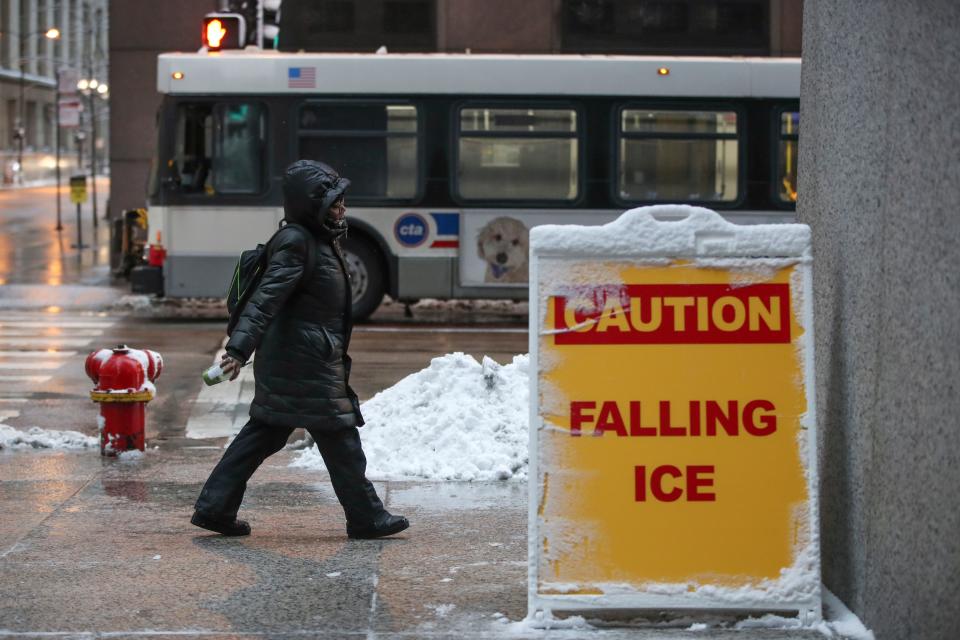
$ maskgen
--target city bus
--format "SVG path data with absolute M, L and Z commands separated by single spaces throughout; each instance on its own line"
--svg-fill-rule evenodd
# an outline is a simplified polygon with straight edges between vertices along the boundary
M 534 55 L 285 53 L 251 50 L 161 54 L 158 59 L 158 87 L 163 96 L 158 115 L 158 147 L 148 191 L 150 239 L 164 246 L 163 294 L 172 297 L 222 296 L 239 252 L 266 240 L 282 220 L 282 177 L 285 167 L 301 157 L 324 161 L 352 181 L 346 200 L 350 229 L 343 246 L 352 281 L 355 318 L 368 318 L 386 294 L 396 300 L 527 297 L 527 245 L 529 228 L 544 223 L 603 224 L 632 207 L 662 203 L 685 203 L 710 207 L 736 223 L 793 221 L 795 211 L 800 59 Z

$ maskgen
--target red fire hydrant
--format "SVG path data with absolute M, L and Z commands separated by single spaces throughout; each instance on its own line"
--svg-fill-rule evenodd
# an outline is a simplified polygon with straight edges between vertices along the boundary
M 112 456 L 127 450 L 144 450 L 145 404 L 154 398 L 155 390 L 153 382 L 159 377 L 163 367 L 162 357 L 155 351 L 134 349 L 122 344 L 113 349 L 101 349 L 90 354 L 85 361 L 85 371 L 97 386 L 90 392 L 92 401 L 100 404 L 100 415 L 98 419 L 101 441 L 101 454 Z

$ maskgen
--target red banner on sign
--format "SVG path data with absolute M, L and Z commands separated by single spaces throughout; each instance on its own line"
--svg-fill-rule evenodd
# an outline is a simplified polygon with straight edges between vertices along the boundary
M 594 344 L 699 344 L 790 343 L 790 286 L 782 283 L 766 283 L 739 287 L 725 284 L 639 284 L 616 287 L 599 287 L 578 291 L 573 295 L 553 297 L 555 345 Z

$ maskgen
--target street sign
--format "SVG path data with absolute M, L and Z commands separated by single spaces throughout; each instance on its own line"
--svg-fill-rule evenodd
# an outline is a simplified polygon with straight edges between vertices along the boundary
M 810 233 L 805 225 L 733 225 L 706 208 L 659 206 L 631 210 L 604 227 L 546 225 L 531 229 L 530 301 L 531 398 L 530 555 L 530 610 L 631 609 L 795 610 L 805 620 L 820 619 L 820 593 L 812 327 Z
M 71 96 L 61 96 L 58 103 L 59 114 L 59 124 L 61 128 L 78 128 L 80 125 L 80 115 L 82 108 L 79 97 Z
M 72 69 L 61 69 L 58 73 L 58 92 L 63 96 L 75 96 L 78 92 L 78 85 L 79 75 L 77 71 Z
M 81 204 L 87 202 L 87 196 L 86 175 L 75 175 L 70 177 L 70 201 L 74 204 Z

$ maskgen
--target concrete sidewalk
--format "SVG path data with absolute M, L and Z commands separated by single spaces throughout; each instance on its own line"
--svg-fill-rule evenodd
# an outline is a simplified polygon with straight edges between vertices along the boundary
M 693 638 L 824 638 L 814 630 L 688 630 L 689 620 L 672 627 L 649 623 L 642 627 L 542 631 L 517 624 L 526 614 L 526 485 L 519 483 L 459 483 L 403 482 L 375 483 L 389 510 L 409 516 L 413 528 L 392 540 L 350 542 L 344 533 L 342 512 L 324 474 L 287 467 L 293 453 L 287 450 L 269 459 L 252 481 L 241 514 L 252 522 L 253 534 L 246 538 L 224 538 L 193 527 L 187 521 L 203 480 L 221 454 L 222 441 L 166 440 L 137 462 L 101 459 L 97 452 L 8 452 L 0 454 L 0 605 L 0 636 L 124 637 L 137 636 L 455 638 L 518 637 Z

